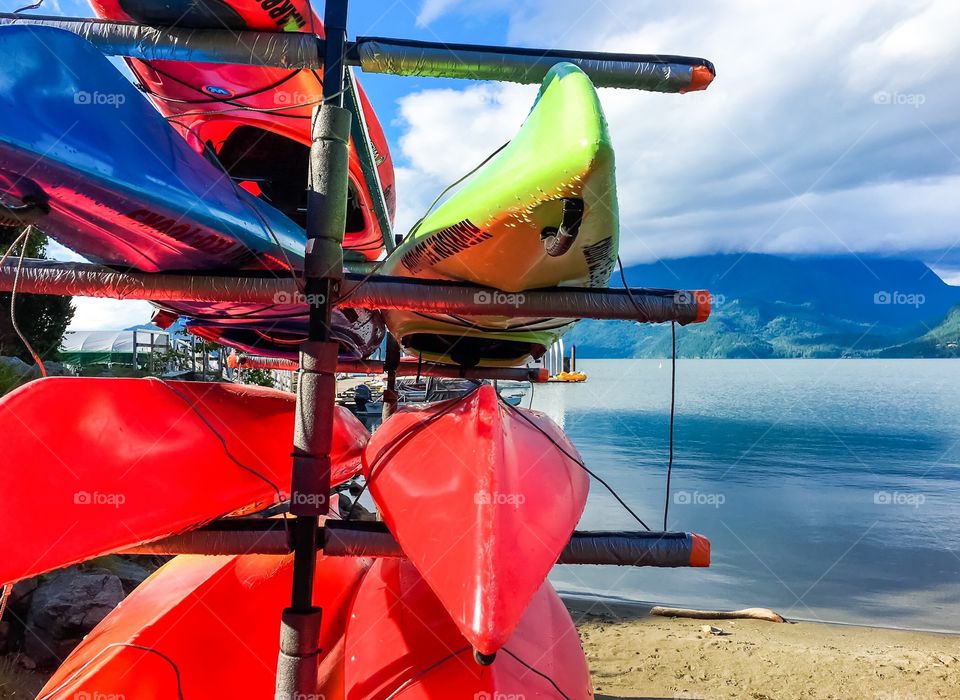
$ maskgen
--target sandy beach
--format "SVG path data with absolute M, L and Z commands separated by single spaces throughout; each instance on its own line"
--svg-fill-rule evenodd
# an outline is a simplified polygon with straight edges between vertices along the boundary
M 960 636 L 808 622 L 781 624 L 751 620 L 713 621 L 725 633 L 718 636 L 701 632 L 706 621 L 652 617 L 644 607 L 599 605 L 584 600 L 566 601 L 578 628 L 591 670 L 597 700 L 639 700 L 749 698 L 755 700 L 827 699 L 832 700 L 921 700 L 960 697 Z M 22 669 L 13 655 L 0 659 L 0 698 L 33 698 L 45 676 Z
M 587 653 L 597 700 L 752 698 L 758 700 L 830 699 L 919 700 L 960 697 L 960 636 L 808 622 L 781 624 L 753 620 L 713 621 L 655 617 L 648 615 L 648 608 L 600 605 L 585 601 L 567 601 Z M 717 636 L 700 631 L 706 623 L 722 629 L 724 634 Z

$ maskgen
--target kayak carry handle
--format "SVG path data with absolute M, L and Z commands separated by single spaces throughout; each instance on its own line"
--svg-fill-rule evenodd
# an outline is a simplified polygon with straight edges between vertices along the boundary
M 700 534 L 681 532 L 575 531 L 557 560 L 557 564 L 647 567 L 709 567 L 711 551 L 709 540 Z M 218 555 L 225 554 L 250 554 L 285 555 L 291 552 L 288 534 L 281 519 L 259 519 L 246 518 L 216 521 L 202 528 L 124 550 L 126 554 L 174 555 L 183 554 Z M 404 556 L 399 544 L 382 522 L 326 520 L 319 530 L 318 547 L 326 556 L 347 557 L 392 558 Z
M 546 253 L 552 257 L 559 257 L 569 251 L 579 232 L 585 210 L 583 198 L 563 198 L 562 220 L 559 228 L 547 227 L 540 233 Z
M 706 89 L 716 75 L 714 65 L 707 59 L 672 55 L 612 53 L 522 48 L 418 41 L 378 37 L 360 37 L 354 42 L 346 42 L 345 63 L 369 72 L 408 76 L 486 80 L 532 84 L 540 83 L 552 66 L 560 62 L 570 62 L 582 69 L 596 86 L 670 93 L 683 93 Z M 311 34 L 298 32 L 272 32 L 182 29 L 147 26 L 133 23 L 93 19 L 0 13 L 0 24 L 23 24 L 55 27 L 81 35 L 106 55 L 131 57 L 143 60 L 163 60 L 260 66 L 290 69 L 322 69 L 325 41 Z

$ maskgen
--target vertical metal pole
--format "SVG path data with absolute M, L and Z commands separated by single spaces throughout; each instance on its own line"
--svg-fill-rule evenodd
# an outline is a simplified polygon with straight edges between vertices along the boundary
M 133 343 L 132 362 L 134 371 L 138 370 L 138 347 L 137 330 L 133 330 Z M 112 354 L 112 348 L 111 350 L 111 356 Z
M 319 517 L 327 513 L 330 488 L 330 459 L 336 391 L 335 380 L 338 344 L 330 338 L 331 300 L 338 290 L 343 268 L 342 245 L 346 221 L 351 113 L 343 108 L 344 65 L 343 60 L 346 38 L 347 0 L 327 0 L 325 9 L 324 102 L 313 114 L 306 230 L 304 290 L 310 311 L 308 340 L 301 345 L 300 372 L 297 394 L 290 511 L 294 516 L 291 532 L 294 560 L 291 605 L 282 612 L 276 692 L 277 700 L 313 697 L 317 692 L 321 609 L 313 605 L 313 596 Z
M 399 345 L 392 335 L 387 336 L 385 365 L 384 365 L 387 375 L 387 384 L 383 395 L 382 420 L 385 421 L 397 411 L 399 395 L 396 388 L 397 370 L 401 357 L 401 353 Z

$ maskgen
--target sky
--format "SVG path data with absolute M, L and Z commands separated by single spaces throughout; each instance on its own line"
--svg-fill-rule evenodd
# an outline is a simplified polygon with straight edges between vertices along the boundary
M 439 41 L 703 56 L 716 64 L 718 76 L 708 91 L 681 95 L 600 90 L 616 151 L 621 220 L 621 253 L 625 264 L 714 252 L 893 255 L 921 258 L 949 281 L 960 283 L 960 91 L 954 87 L 960 48 L 955 36 L 960 20 L 960 4 L 951 0 L 876 0 L 764 2 L 750 0 L 650 2 L 638 0 L 352 0 L 349 33 L 354 36 L 394 36 Z M 384 126 L 397 164 L 398 231 L 406 231 L 445 186 L 460 177 L 515 133 L 533 102 L 536 86 L 360 75 Z M 102 302 L 78 301 L 77 328 L 99 323 L 124 324 L 144 309 L 126 312 Z M 48 2 L 43 11 L 87 16 L 91 12 L 77 0 Z

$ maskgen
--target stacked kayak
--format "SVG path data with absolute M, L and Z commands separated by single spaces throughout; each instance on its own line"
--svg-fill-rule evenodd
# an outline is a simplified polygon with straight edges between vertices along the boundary
M 51 378 L 30 382 L 0 399 L 0 425 L 4 426 L 4 457 L 0 471 L 0 528 L 13 533 L 30 521 L 31 537 L 7 537 L 0 563 L 0 583 L 11 582 L 190 529 L 224 515 L 255 511 L 289 498 L 295 399 L 291 394 L 265 388 L 215 383 L 162 381 L 153 379 Z M 337 485 L 357 474 L 369 433 L 349 411 L 338 406 L 334 418 L 332 480 Z M 39 503 L 45 504 L 48 515 L 36 518 Z
M 274 698 L 278 621 L 288 601 L 292 578 L 292 556 L 177 556 L 154 573 L 101 622 L 68 657 L 39 694 L 39 698 L 62 699 L 105 697 L 147 699 L 214 698 Z M 322 682 L 317 698 L 343 697 L 342 657 L 349 602 L 370 562 L 355 558 L 330 559 L 319 556 L 313 596 L 325 606 L 320 631 Z
M 578 634 L 566 609 L 549 582 L 540 585 L 501 652 L 487 665 L 476 664 L 468 641 L 452 621 L 443 605 L 412 564 L 405 560 L 379 560 L 363 580 L 353 601 L 345 638 L 345 700 L 392 698 L 399 700 L 434 700 L 460 698 L 519 698 L 591 700 L 593 695 L 589 673 Z
M 290 276 L 303 269 L 305 231 L 290 218 L 236 184 L 222 168 L 195 152 L 139 91 L 96 48 L 72 33 L 44 27 L 0 26 L 0 73 L 5 77 L 0 96 L 0 204 L 91 261 L 140 271 L 257 271 L 270 276 Z M 204 326 L 206 338 L 227 342 L 239 323 L 244 333 L 258 339 L 258 353 L 289 354 L 291 344 L 302 342 L 306 333 L 307 305 L 279 299 L 275 304 L 163 303 L 170 316 L 183 315 Z M 332 332 L 346 357 L 364 357 L 378 347 L 384 336 L 383 322 L 378 313 L 359 309 L 348 314 L 334 309 Z
M 390 418 L 364 450 L 363 465 L 368 485 L 406 557 L 371 561 L 357 557 L 318 557 L 314 597 L 323 610 L 320 644 L 318 697 L 346 699 L 488 697 L 591 698 L 589 673 L 573 622 L 545 576 L 570 538 L 586 501 L 588 483 L 573 446 L 545 416 L 506 405 L 490 386 L 482 386 L 460 399 L 403 409 Z M 155 573 L 94 629 L 47 683 L 41 698 L 71 698 L 88 691 L 136 698 L 271 697 L 276 669 L 276 625 L 291 590 L 291 556 L 244 555 L 240 556 L 178 556 Z
M 154 104 L 198 151 L 212 150 L 235 181 L 303 226 L 305 219 L 307 169 L 312 109 L 322 97 L 322 71 L 280 69 L 199 62 L 141 61 L 130 59 L 127 63 Z M 146 25 L 198 29 L 255 30 L 269 32 L 308 32 L 323 36 L 323 25 L 308 0 L 286 0 L 277 3 L 258 0 L 90 0 L 95 13 L 104 19 L 134 21 Z M 391 222 L 395 208 L 394 171 L 385 135 L 360 85 L 347 96 L 357 101 L 372 147 L 368 153 L 362 139 L 353 138 L 350 148 L 348 217 L 343 249 L 363 259 L 375 260 L 382 251 L 384 232 L 378 219 L 377 206 L 383 206 Z M 379 195 L 366 184 L 366 178 L 378 178 L 383 191 L 383 204 L 376 201 Z M 365 173 L 364 158 L 370 167 Z
M 510 302 L 523 312 L 523 291 L 548 287 L 607 287 L 618 253 L 618 209 L 614 171 L 614 155 L 599 98 L 589 78 L 573 64 L 560 63 L 547 74 L 528 118 L 510 143 L 468 178 L 465 184 L 420 223 L 386 261 L 384 273 L 399 276 L 475 283 L 493 289 L 476 294 L 481 304 L 485 299 Z M 460 317 L 404 311 L 385 311 L 385 317 L 391 332 L 409 353 L 427 360 L 470 366 L 510 366 L 539 358 L 572 325 L 573 319 L 478 316 Z
M 483 654 L 493 654 L 506 642 L 570 538 L 586 504 L 589 477 L 574 459 L 576 449 L 546 415 L 509 406 L 490 385 L 482 385 L 465 397 L 441 403 L 401 409 L 378 430 L 364 452 L 364 476 L 385 521 L 411 563 L 417 567 L 472 648 Z

